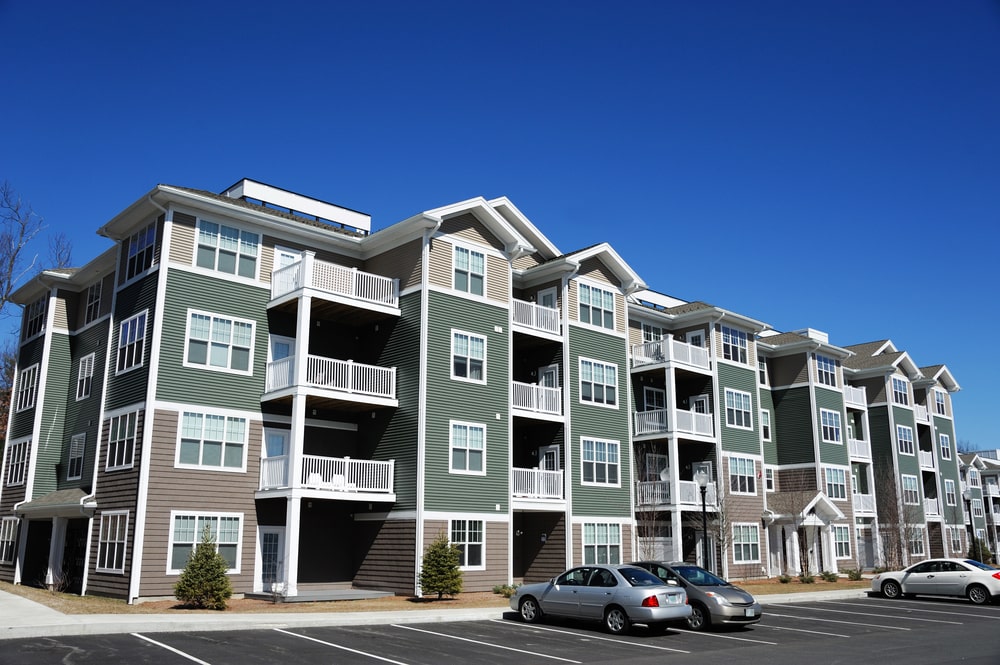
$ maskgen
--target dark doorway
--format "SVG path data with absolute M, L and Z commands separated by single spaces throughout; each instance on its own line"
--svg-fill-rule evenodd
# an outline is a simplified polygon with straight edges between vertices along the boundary
M 88 520 L 84 519 L 68 520 L 66 531 L 65 542 L 62 562 L 63 584 L 63 592 L 78 594 L 82 593 L 82 584 L 87 543 Z
M 27 586 L 46 588 L 46 576 L 48 569 L 50 547 L 52 531 L 52 520 L 40 521 L 30 520 L 26 522 L 28 530 L 26 544 L 25 557 L 21 583 Z

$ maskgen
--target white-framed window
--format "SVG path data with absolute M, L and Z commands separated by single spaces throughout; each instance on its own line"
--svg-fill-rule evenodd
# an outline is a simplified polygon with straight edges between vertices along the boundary
M 950 440 L 950 436 L 946 434 L 939 434 L 939 442 L 940 452 L 942 459 L 950 460 L 952 457 Z
M 257 233 L 250 232 L 227 225 L 198 219 L 198 237 L 196 251 L 196 263 L 198 267 L 247 278 L 257 278 L 257 261 L 259 253 L 260 237 Z
M 729 457 L 729 467 L 730 489 L 731 493 L 752 495 L 756 495 L 756 474 L 755 463 L 752 458 L 742 457 Z
M 847 475 L 845 469 L 831 468 L 825 468 L 826 492 L 831 499 L 839 500 L 843 500 L 847 498 Z
M 733 559 L 735 563 L 760 563 L 759 527 L 758 524 L 748 523 L 738 523 L 733 525 Z
M 968 482 L 970 486 L 977 487 L 981 487 L 979 472 L 975 469 L 970 468 L 968 471 Z
M 201 543 L 206 530 L 213 541 L 215 549 L 228 563 L 228 573 L 240 573 L 241 540 L 243 513 L 213 513 L 194 511 L 187 512 L 171 511 L 171 521 L 168 551 L 168 573 L 181 573 L 185 567 L 196 546 Z
M 450 537 L 450 543 L 461 551 L 459 566 L 461 570 L 485 570 L 485 549 L 484 522 L 480 520 L 460 520 L 451 520 L 449 529 Z
M 581 472 L 582 484 L 589 485 L 620 486 L 620 442 L 612 440 L 605 440 L 589 438 L 581 438 Z
M 36 403 L 38 388 L 39 368 L 39 364 L 34 364 L 21 371 L 19 375 L 16 401 L 15 406 L 15 412 L 18 412 L 33 408 Z
M 134 454 L 137 437 L 137 427 L 139 411 L 135 411 L 110 418 L 109 423 L 109 431 L 108 448 L 106 464 L 106 470 L 110 471 L 118 469 L 124 469 L 133 467 Z
M 617 366 L 595 360 L 580 358 L 579 362 L 580 370 L 580 401 L 590 403 L 617 407 Z
M 767 492 L 771 492 L 775 491 L 774 474 L 774 468 L 765 468 L 765 489 Z
M 817 382 L 821 384 L 835 387 L 837 385 L 836 374 L 836 363 L 833 359 L 817 354 L 815 356 L 817 372 Z
M 615 329 L 615 303 L 614 294 L 609 290 L 584 283 L 579 283 L 579 316 L 580 322 L 608 329 Z
M 44 331 L 47 311 L 47 295 L 25 306 L 23 318 L 24 324 L 23 338 L 25 340 L 40 334 Z
M 79 433 L 72 436 L 70 442 L 67 469 L 66 480 L 76 480 L 82 478 L 85 451 L 86 437 L 86 433 Z
M 76 400 L 79 401 L 87 398 L 91 395 L 95 362 L 95 353 L 91 353 L 79 359 L 78 370 Z
M 935 412 L 940 415 L 947 415 L 946 400 L 946 395 L 943 391 L 935 389 L 934 391 L 935 401 Z
M 7 449 L 7 486 L 19 486 L 24 484 L 26 480 L 30 447 L 30 440 L 23 440 L 15 443 L 8 444 Z
M 822 441 L 830 443 L 842 444 L 842 439 L 841 416 L 840 412 L 824 409 L 820 409 L 822 433 Z
M 897 436 L 898 450 L 900 454 L 910 455 L 914 455 L 914 441 L 912 428 L 902 425 L 897 425 Z
M 88 324 L 97 319 L 100 315 L 102 299 L 103 281 L 99 280 L 87 288 L 87 297 L 84 325 Z
M 99 572 L 124 573 L 124 569 L 129 517 L 128 511 L 103 512 L 100 521 L 98 554 L 95 569 Z
M 946 505 L 950 505 L 952 506 L 957 505 L 957 497 L 956 484 L 954 480 L 946 479 L 945 478 L 944 483 Z
M 952 552 L 962 552 L 962 540 L 961 536 L 963 531 L 961 527 L 948 527 L 950 539 L 950 543 Z
M 764 409 L 760 409 L 759 413 L 760 421 L 761 435 L 763 441 L 771 441 L 771 426 L 770 411 Z
M 116 372 L 121 373 L 139 366 L 143 365 L 147 315 L 147 310 L 120 322 L 119 333 Z
M 454 246 L 453 259 L 453 286 L 455 290 L 481 296 L 484 295 L 484 289 L 486 269 L 485 254 L 460 246 Z
M 748 336 L 746 332 L 725 326 L 721 326 L 723 346 L 723 357 L 728 360 L 744 364 L 748 364 Z
M 726 420 L 727 426 L 742 429 L 752 429 L 753 425 L 751 412 L 752 404 L 750 393 L 726 388 L 725 390 L 726 412 Z
M 622 562 L 621 556 L 622 548 L 622 532 L 620 524 L 612 523 L 584 523 L 582 527 L 583 537 L 583 563 L 587 565 L 592 564 L 618 564 Z
M 894 375 L 891 380 L 892 390 L 892 397 L 893 403 L 905 406 L 909 404 L 908 382 L 902 378 Z
M 181 414 L 179 441 L 175 463 L 177 467 L 220 469 L 243 471 L 246 467 L 246 457 L 248 434 L 248 424 L 246 418 L 209 413 L 185 412 Z
M 903 496 L 903 503 L 907 505 L 919 505 L 920 501 L 919 486 L 918 478 L 915 475 L 901 475 L 901 481 Z
M 227 317 L 189 309 L 185 365 L 229 371 L 248 375 L 252 373 L 253 350 L 255 331 L 255 321 Z
M 127 242 L 128 247 L 127 254 L 126 280 L 130 280 L 151 268 L 153 263 L 156 235 L 156 226 L 155 222 L 131 235 Z
M 910 531 L 908 540 L 909 548 L 909 553 L 914 556 L 923 556 L 925 552 L 924 543 L 924 528 L 910 525 L 909 527 Z
M 19 519 L 15 517 L 3 517 L 0 521 L 0 563 L 5 564 L 12 564 L 14 563 L 17 546 L 17 538 Z
M 666 333 L 664 328 L 643 322 L 641 325 L 642 329 L 642 338 L 644 343 L 656 342 L 661 340 Z
M 485 474 L 485 455 L 486 425 L 454 421 L 450 422 L 450 471 L 456 473 Z
M 847 526 L 834 525 L 833 528 L 836 556 L 837 559 L 849 559 L 851 556 L 850 533 L 851 529 Z
M 478 335 L 452 330 L 452 378 L 482 383 L 486 383 L 486 338 Z
M 972 499 L 971 503 L 972 505 L 972 511 L 973 517 L 978 518 L 984 518 L 984 511 L 983 500 L 976 498 L 978 499 Z
M 758 368 L 758 381 L 761 386 L 768 386 L 768 381 L 767 366 L 766 359 L 758 356 L 757 364 Z

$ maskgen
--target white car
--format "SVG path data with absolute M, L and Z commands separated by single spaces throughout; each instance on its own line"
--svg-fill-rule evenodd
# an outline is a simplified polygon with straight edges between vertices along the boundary
M 990 602 L 991 598 L 1000 598 L 1000 571 L 980 562 L 970 559 L 948 558 L 939 558 L 919 562 L 903 570 L 879 573 L 872 580 L 872 590 L 888 598 L 896 598 L 914 595 L 929 595 L 966 597 L 972 602 L 980 605 Z

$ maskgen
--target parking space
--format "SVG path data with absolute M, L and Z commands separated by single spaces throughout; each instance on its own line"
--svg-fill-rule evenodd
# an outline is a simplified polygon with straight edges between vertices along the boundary
M 567 621 L 527 625 L 510 613 L 501 620 L 443 623 L 404 624 L 186 633 L 158 633 L 85 637 L 41 638 L 0 642 L 0 664 L 39 665 L 63 662 L 104 664 L 154 664 L 251 665 L 280 662 L 313 663 L 428 665 L 452 661 L 472 664 L 559 663 L 589 664 L 627 660 L 631 663 L 690 663 L 739 655 L 740 663 L 818 663 L 857 659 L 868 663 L 876 652 L 884 662 L 931 663 L 1000 663 L 1000 640 L 994 637 L 1000 625 L 1000 606 L 975 606 L 960 601 L 906 600 L 887 601 L 877 598 L 765 605 L 764 621 L 751 627 L 700 632 L 674 627 L 659 636 L 638 627 L 626 637 L 603 634 L 598 626 Z

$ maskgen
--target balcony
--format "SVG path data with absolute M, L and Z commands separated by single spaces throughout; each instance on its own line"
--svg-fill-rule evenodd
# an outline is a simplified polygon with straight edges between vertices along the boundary
M 843 389 L 843 396 L 846 406 L 850 407 L 863 408 L 867 407 L 866 391 L 865 387 L 857 387 L 845 385 Z
M 864 440 L 852 439 L 848 439 L 850 458 L 871 459 L 871 447 L 870 442 Z
M 272 300 L 303 289 L 313 290 L 320 296 L 364 306 L 371 306 L 398 315 L 399 280 L 369 273 L 357 269 L 315 259 L 311 253 L 307 253 L 301 261 L 273 270 L 271 278 L 271 296 Z
M 517 498 L 552 500 L 563 500 L 563 470 L 548 470 L 517 468 L 512 468 L 512 497 Z
M 855 513 L 875 513 L 875 498 L 873 494 L 862 494 L 858 493 L 853 495 L 853 505 Z
M 671 481 L 638 481 L 636 489 L 636 506 L 672 505 L 674 501 Z M 700 507 L 701 503 L 700 489 L 695 481 L 679 481 L 679 486 L 676 498 L 676 504 Z M 706 507 L 710 507 L 714 510 L 716 503 L 716 483 L 709 483 L 706 489 Z
M 675 413 L 676 421 L 674 429 L 676 432 L 710 437 L 714 435 L 713 415 L 709 413 L 703 413 L 678 409 Z M 634 413 L 634 436 L 664 434 L 671 430 L 668 424 L 667 409 L 653 409 Z
M 545 307 L 532 302 L 512 299 L 512 323 L 533 331 L 556 335 L 560 335 L 560 313 L 558 309 Z
M 358 396 L 388 400 L 395 400 L 396 380 L 396 367 L 387 368 L 355 362 L 351 360 L 344 361 L 310 354 L 307 358 L 306 375 L 303 381 L 296 383 L 294 375 L 294 357 L 290 357 L 268 363 L 265 390 L 265 394 L 293 387 L 296 384 Z
M 694 346 L 675 339 L 670 335 L 666 335 L 658 341 L 632 345 L 632 352 L 633 368 L 651 364 L 673 362 L 703 370 L 710 370 L 709 349 L 702 347 Z
M 996 497 L 1000 496 L 1000 487 L 996 484 L 989 483 L 985 483 L 981 487 L 984 497 Z
M 940 515 L 940 504 L 938 498 L 926 498 L 923 500 L 924 516 L 935 516 Z
M 662 434 L 668 432 L 667 423 L 667 409 L 652 409 L 650 410 L 634 412 L 634 435 L 637 436 L 658 434 Z
M 922 405 L 914 405 L 914 413 L 915 419 L 917 423 L 930 423 L 931 419 L 929 415 L 927 407 Z
M 366 460 L 308 455 L 303 455 L 301 476 L 295 486 L 300 488 L 350 494 L 393 494 L 394 474 L 394 461 Z M 289 489 L 290 464 L 288 455 L 261 458 L 260 483 L 259 490 Z
M 514 381 L 512 385 L 512 407 L 516 410 L 527 411 L 535 413 L 562 416 L 562 388 L 554 388 Z
M 921 468 L 930 469 L 935 469 L 935 464 L 934 455 L 933 451 L 918 450 L 919 462 Z

